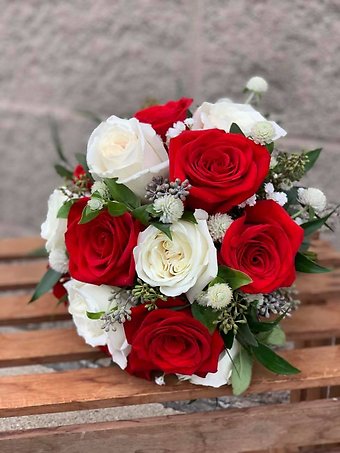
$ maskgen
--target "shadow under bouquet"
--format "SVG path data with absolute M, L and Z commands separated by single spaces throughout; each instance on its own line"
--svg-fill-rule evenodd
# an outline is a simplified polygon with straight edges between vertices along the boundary
M 333 211 L 327 209 L 325 196 L 319 189 L 303 187 L 299 181 L 314 166 L 321 149 L 291 153 L 279 150 L 276 142 L 287 134 L 276 122 L 267 119 L 252 106 L 267 89 L 266 80 L 254 76 L 246 85 L 247 102 L 243 104 L 224 99 L 211 103 L 205 102 L 191 113 L 192 99 L 184 98 L 161 105 L 148 106 L 127 120 L 113 115 L 98 124 L 89 139 L 86 154 L 77 154 L 78 165 L 74 168 L 58 145 L 60 163 L 54 166 L 65 182 L 50 195 L 47 217 L 40 230 L 49 256 L 49 268 L 36 289 L 32 301 L 52 289 L 60 301 L 66 303 L 79 333 L 90 346 L 103 348 L 121 368 L 133 375 L 163 384 L 165 375 L 174 374 L 181 380 L 216 387 L 231 383 L 235 394 L 241 394 L 250 385 L 253 362 L 257 361 L 273 373 L 292 374 L 300 372 L 276 353 L 274 348 L 285 343 L 285 336 L 279 322 L 293 312 L 298 303 L 293 285 L 297 272 L 325 272 L 308 249 L 311 236 L 326 224 Z

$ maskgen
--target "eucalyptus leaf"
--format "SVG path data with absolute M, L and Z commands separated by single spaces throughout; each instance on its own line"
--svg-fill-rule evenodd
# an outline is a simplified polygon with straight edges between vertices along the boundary
M 93 320 L 97 320 L 101 318 L 105 313 L 104 311 L 96 312 L 92 312 L 86 311 L 86 314 L 89 319 Z
M 307 152 L 306 155 L 308 157 L 308 161 L 305 166 L 305 172 L 308 172 L 315 164 L 318 159 L 320 154 L 322 150 L 322 148 L 318 148 Z
M 193 317 L 199 321 L 205 326 L 207 327 L 210 333 L 213 333 L 216 329 L 217 326 L 215 321 L 217 321 L 219 314 L 218 312 L 214 310 L 210 307 L 205 307 L 196 303 L 191 304 L 191 309 Z
M 125 204 L 123 203 L 112 201 L 108 201 L 107 206 L 109 214 L 114 217 L 120 216 L 127 212 L 127 208 Z
M 97 217 L 101 211 L 99 210 L 94 210 L 96 211 L 91 210 L 89 206 L 85 206 L 82 212 L 82 214 L 79 224 L 83 224 L 87 223 L 91 221 Z
M 298 252 L 295 259 L 295 267 L 298 272 L 309 273 L 324 273 L 329 272 L 332 270 L 318 264 L 305 256 L 305 255 L 300 252 Z
M 241 348 L 239 354 L 235 357 L 232 370 L 231 381 L 234 396 L 235 395 L 241 395 L 249 386 L 251 382 L 253 361 L 253 358 L 245 348 Z
M 141 205 L 140 199 L 125 185 L 117 182 L 116 178 L 111 179 L 105 179 L 105 182 L 113 199 L 116 201 L 123 203 L 131 210 L 135 209 Z
M 258 340 L 262 343 L 266 345 L 280 346 L 284 345 L 286 341 L 286 337 L 284 332 L 282 328 L 278 325 L 275 325 L 272 330 L 268 332 L 261 332 L 256 336 Z
M 171 240 L 172 240 L 171 229 L 170 230 L 171 224 L 166 224 L 159 222 L 151 222 L 151 226 L 152 225 L 158 229 L 165 234 Z
M 244 137 L 244 134 L 240 127 L 235 123 L 232 123 L 230 127 L 230 128 L 229 132 L 231 133 L 243 135 Z
M 61 273 L 57 272 L 51 268 L 49 268 L 44 275 L 36 287 L 34 292 L 29 302 L 30 303 L 31 303 L 38 299 L 44 294 L 51 290 L 53 287 L 59 280 L 62 275 Z
M 259 343 L 258 347 L 253 349 L 254 354 L 257 360 L 266 368 L 270 371 L 276 374 L 289 375 L 296 374 L 300 372 L 300 371 L 288 362 L 267 346 L 261 343 Z
M 252 283 L 252 279 L 246 274 L 240 271 L 226 266 L 220 265 L 218 269 L 218 277 L 220 278 L 226 283 L 234 290 L 235 290 L 250 283 Z
M 72 180 L 73 174 L 73 172 L 68 169 L 64 166 L 60 164 L 55 164 L 54 167 L 58 175 L 69 180 Z
M 221 329 L 220 334 L 224 342 L 225 348 L 229 350 L 232 348 L 234 342 L 235 336 L 232 330 L 228 331 L 228 332 L 226 335 Z
M 69 212 L 72 206 L 76 200 L 72 199 L 67 201 L 62 205 L 58 211 L 57 216 L 57 218 L 62 218 L 67 219 L 69 214 Z

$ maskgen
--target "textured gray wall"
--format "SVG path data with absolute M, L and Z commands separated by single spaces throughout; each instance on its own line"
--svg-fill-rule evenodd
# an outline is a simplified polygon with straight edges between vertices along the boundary
M 334 0 L 238 1 L 210 0 L 0 0 L 1 21 L 0 26 L 0 114 L 1 118 L 0 143 L 1 234 L 37 232 L 45 213 L 47 196 L 57 182 L 52 166 L 55 157 L 47 125 L 47 116 L 53 116 L 58 120 L 66 149 L 71 153 L 83 150 L 94 124 L 76 112 L 83 109 L 108 114 L 128 115 L 141 105 L 147 96 L 164 100 L 182 95 L 193 96 L 197 102 L 224 96 L 242 99 L 241 90 L 250 75 L 262 75 L 270 82 L 270 90 L 264 101 L 264 110 L 273 112 L 290 134 L 286 146 L 325 147 L 324 155 L 314 174 L 316 181 L 334 201 L 338 200 L 340 161 L 339 141 L 340 137 L 340 0 Z

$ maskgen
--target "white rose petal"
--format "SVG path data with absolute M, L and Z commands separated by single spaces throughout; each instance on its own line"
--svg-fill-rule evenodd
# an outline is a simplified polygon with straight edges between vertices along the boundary
M 246 87 L 248 90 L 253 91 L 259 94 L 266 92 L 268 89 L 268 85 L 267 81 L 263 78 L 259 76 L 254 76 L 247 81 Z
M 189 380 L 192 384 L 208 386 L 214 387 L 216 388 L 229 383 L 232 371 L 233 364 L 232 361 L 236 356 L 239 351 L 239 343 L 235 340 L 232 347 L 229 351 L 229 355 L 225 350 L 220 354 L 219 358 L 217 371 L 214 373 L 209 373 L 204 377 L 200 377 L 196 375 L 176 375 L 181 380 Z
M 72 316 L 79 335 L 84 338 L 86 343 L 94 347 L 107 345 L 114 362 L 118 364 L 123 370 L 127 364 L 126 358 L 130 351 L 131 347 L 127 342 L 123 325 L 118 323 L 115 325 L 116 331 L 111 330 L 108 332 L 102 329 L 103 321 L 99 319 L 95 320 L 88 318 L 86 312 L 106 312 L 110 307 L 110 303 L 109 299 L 112 295 L 112 290 L 119 290 L 119 288 L 103 285 L 99 286 L 80 282 L 73 279 L 64 284 L 68 294 L 69 306 L 69 311 Z
M 200 220 L 203 214 L 207 216 L 206 212 L 198 209 L 195 216 L 198 223 L 194 224 L 186 221 L 178 221 L 171 226 L 172 241 L 154 226 L 150 226 L 138 235 L 138 243 L 134 250 L 134 255 L 137 273 L 140 279 L 152 286 L 159 286 L 162 293 L 167 296 L 174 297 L 186 292 L 189 301 L 193 302 L 195 298 L 203 289 L 217 274 L 217 252 L 209 232 L 206 220 Z
M 316 188 L 309 188 L 305 189 L 300 187 L 298 190 L 298 200 L 302 205 L 311 207 L 318 213 L 324 211 L 327 205 L 327 201 L 326 197 L 322 191 Z
M 214 104 L 205 102 L 193 114 L 194 124 L 193 129 L 206 129 L 217 128 L 229 132 L 232 123 L 236 123 L 247 137 L 251 134 L 252 129 L 256 123 L 265 121 L 267 122 L 266 118 L 264 117 L 249 104 L 240 104 L 231 102 L 228 100 L 221 100 Z M 275 132 L 272 140 L 276 140 L 286 135 L 286 131 L 273 121 L 269 121 Z
M 48 208 L 47 217 L 45 221 L 41 226 L 41 237 L 47 241 L 45 246 L 47 251 L 49 252 L 53 249 L 65 249 L 65 241 L 64 236 L 67 226 L 67 219 L 56 218 L 59 210 L 63 204 L 68 198 L 61 190 L 55 189 L 49 198 L 48 203 Z
M 126 119 L 122 119 L 116 116 L 112 116 L 100 124 L 92 133 L 89 140 L 87 148 L 87 162 L 91 173 L 94 177 L 111 178 L 117 177 L 119 182 L 126 185 L 140 197 L 144 197 L 146 184 L 151 180 L 153 176 L 160 176 L 167 177 L 168 173 L 168 156 L 161 139 L 150 125 L 139 122 L 136 118 Z

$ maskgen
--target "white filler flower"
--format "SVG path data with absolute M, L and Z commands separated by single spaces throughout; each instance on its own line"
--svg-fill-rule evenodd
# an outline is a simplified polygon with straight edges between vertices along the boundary
M 267 81 L 263 78 L 259 76 L 254 76 L 249 79 L 246 85 L 246 87 L 249 91 L 253 91 L 256 93 L 260 94 L 266 92 L 268 89 L 268 85 Z
M 170 127 L 166 133 L 166 138 L 168 143 L 172 137 L 173 138 L 174 138 L 181 134 L 182 132 L 186 130 L 186 126 L 183 121 L 178 121 L 174 123 L 172 127 Z
M 218 283 L 209 287 L 206 293 L 206 305 L 211 307 L 214 309 L 220 309 L 224 308 L 232 301 L 233 297 L 233 293 L 231 287 L 226 283 Z
M 77 329 L 78 334 L 84 338 L 86 343 L 94 347 L 107 345 L 113 360 L 116 363 L 123 369 L 127 366 L 127 360 L 126 358 L 132 348 L 127 342 L 123 325 L 118 323 L 115 325 L 116 331 L 111 330 L 108 332 L 103 329 L 103 321 L 100 319 L 97 320 L 89 319 L 86 312 L 104 312 L 108 311 L 110 304 L 109 298 L 112 296 L 112 291 L 119 291 L 119 288 L 103 285 L 95 285 L 83 283 L 73 279 L 64 284 L 68 294 L 69 306 L 69 311 L 72 316 Z
M 207 222 L 209 231 L 212 238 L 215 242 L 222 242 L 222 241 L 227 230 L 230 226 L 232 224 L 233 220 L 228 214 L 224 214 L 218 213 L 217 214 L 211 215 L 208 220 Z
M 309 188 L 305 189 L 300 187 L 298 190 L 298 201 L 303 205 L 312 207 L 318 214 L 325 210 L 327 203 L 326 197 L 322 191 L 316 188 Z
M 256 201 L 257 197 L 255 193 L 254 195 L 250 197 L 246 200 L 238 205 L 241 208 L 243 208 L 247 206 L 254 206 L 256 205 Z
M 268 144 L 272 142 L 276 134 L 275 129 L 271 122 L 267 121 L 260 121 L 256 123 L 255 123 L 251 130 L 250 138 L 251 137 L 255 143 L 259 144 L 264 145 Z
M 112 178 L 117 177 L 119 182 L 126 185 L 140 197 L 144 196 L 146 186 L 153 176 L 161 176 L 166 177 L 168 172 L 168 156 L 161 139 L 149 124 L 140 123 L 136 118 L 126 119 L 122 119 L 116 116 L 112 116 L 100 124 L 92 133 L 89 139 L 87 149 L 87 161 L 91 174 L 96 178 Z
M 207 227 L 207 213 L 202 210 L 195 210 L 195 216 L 197 224 L 181 220 L 175 223 L 171 227 L 172 240 L 154 226 L 150 226 L 138 235 L 138 243 L 134 250 L 134 255 L 138 277 L 145 282 L 152 286 L 159 286 L 162 293 L 167 296 L 174 297 L 186 292 L 188 300 L 192 303 L 205 286 L 217 275 L 217 252 Z
M 287 203 L 288 199 L 286 193 L 282 192 L 276 192 L 272 183 L 267 183 L 264 185 L 264 189 L 266 194 L 266 199 L 268 200 L 272 200 L 276 202 L 281 206 L 283 206 Z
M 193 130 L 217 128 L 229 132 L 232 123 L 236 123 L 246 136 L 250 136 L 252 129 L 257 122 L 267 122 L 266 118 L 257 111 L 249 104 L 242 104 L 234 103 L 226 99 L 222 99 L 214 104 L 205 102 L 196 110 L 193 116 L 194 122 Z M 272 141 L 276 140 L 286 135 L 286 131 L 273 121 L 269 121 L 275 132 L 273 136 Z
M 182 217 L 184 210 L 184 205 L 182 201 L 174 196 L 169 194 L 165 194 L 164 196 L 156 199 L 153 204 L 153 208 L 157 213 L 161 214 L 160 219 L 161 223 L 174 223 Z
M 67 256 L 66 252 L 64 248 L 55 248 L 57 249 L 52 249 L 50 253 L 48 258 L 50 267 L 54 270 L 63 274 L 65 274 L 68 272 L 69 264 L 69 260 Z

